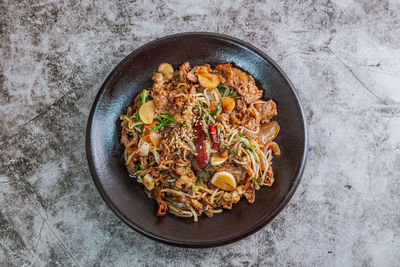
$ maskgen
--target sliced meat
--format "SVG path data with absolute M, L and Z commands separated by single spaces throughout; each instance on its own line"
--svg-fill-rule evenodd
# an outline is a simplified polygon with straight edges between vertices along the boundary
M 151 92 L 151 95 L 154 101 L 156 113 L 161 114 L 167 113 L 169 108 L 168 105 L 168 91 L 162 87 L 166 86 L 165 85 L 165 83 L 164 76 L 160 73 L 155 73 L 152 77 L 153 81 L 154 81 Z
M 233 123 L 237 125 L 241 125 L 242 121 L 241 119 L 242 119 L 241 115 L 236 111 L 233 111 L 229 116 L 229 117 L 232 122 Z
M 235 109 L 236 111 L 240 112 L 245 109 L 247 109 L 247 106 L 245 102 L 240 99 L 239 98 L 236 102 Z
M 270 165 L 267 171 L 267 174 L 263 182 L 268 186 L 271 186 L 273 184 L 274 180 L 274 175 L 273 170 L 271 166 Z
M 219 74 L 220 79 L 223 84 L 226 84 L 231 87 L 235 87 L 235 85 L 233 79 L 233 73 L 232 69 L 231 64 L 227 63 L 229 64 L 224 64 L 218 65 L 215 67 L 216 73 Z
M 185 186 L 192 186 L 196 180 L 197 179 L 194 173 L 190 167 L 190 166 L 181 167 L 183 166 L 177 166 L 176 169 L 176 173 L 181 177 L 176 181 L 175 185 L 179 188 L 181 188 Z
M 152 79 L 154 81 L 153 88 L 156 87 L 162 88 L 164 86 L 165 80 L 164 76 L 160 73 L 159 74 L 158 72 L 153 74 Z
M 196 96 L 196 90 L 194 86 L 190 86 L 189 84 L 185 82 L 181 82 L 179 86 L 173 90 L 170 90 L 168 97 L 170 104 L 171 109 L 170 114 L 180 113 L 183 111 L 187 109 L 194 104 L 194 99 Z
M 261 117 L 260 114 L 257 109 L 253 106 L 252 105 L 249 109 L 244 108 L 240 111 L 234 110 L 229 116 L 232 123 L 243 126 L 248 129 L 252 131 L 257 131 L 257 130 L 259 126 Z
M 190 70 L 190 64 L 187 62 L 186 62 L 179 67 L 179 72 L 178 70 L 179 74 L 180 82 L 186 82 L 187 80 L 187 75 Z
M 242 122 L 242 126 L 243 126 L 252 131 L 257 131 L 260 124 L 260 120 L 261 118 L 260 114 L 257 109 L 253 106 L 251 106 L 251 107 L 247 109 L 246 114 Z
M 276 103 L 272 100 L 268 100 L 270 101 L 254 104 L 254 105 L 260 114 L 261 116 L 261 123 L 263 124 L 269 122 L 271 118 L 277 115 L 277 108 Z
M 232 68 L 233 72 L 233 79 L 234 83 L 237 87 L 243 84 L 247 84 L 249 81 L 249 75 L 237 68 Z
M 246 182 L 247 175 L 247 171 L 241 165 L 234 163 L 230 163 L 225 166 L 224 170 L 234 174 L 236 181 L 236 182 L 238 185 L 243 184 Z
M 258 100 L 262 97 L 263 91 L 258 89 L 254 84 L 250 83 L 245 83 L 247 84 L 243 84 L 239 87 L 237 87 L 237 90 L 238 94 L 242 96 L 245 103 L 249 105 L 250 104 Z
M 205 209 L 205 206 L 197 200 L 195 199 L 191 199 L 192 206 L 196 209 L 196 210 L 201 211 Z
M 187 79 L 192 82 L 194 83 L 198 82 L 198 75 L 197 77 L 198 71 L 202 68 L 206 68 L 208 67 L 209 69 L 209 65 L 205 66 L 196 66 L 187 73 Z
M 250 117 L 252 118 L 250 118 L 244 123 L 242 125 L 249 130 L 253 131 L 257 131 L 259 125 L 259 121 L 258 121 L 254 118 Z
M 244 195 L 250 204 L 253 204 L 255 199 L 255 190 L 251 185 L 248 189 L 248 190 L 245 191 Z
M 250 117 L 253 117 L 259 124 L 259 122 L 261 118 L 261 116 L 258 110 L 258 109 L 255 108 L 254 105 L 252 106 L 251 107 L 247 109 L 248 114 L 249 112 Z

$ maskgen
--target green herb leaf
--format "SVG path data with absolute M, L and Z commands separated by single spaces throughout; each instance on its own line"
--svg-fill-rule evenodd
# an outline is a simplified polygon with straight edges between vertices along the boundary
M 233 95 L 233 92 L 231 92 L 227 95 L 230 97 L 234 96 Z
M 227 85 L 219 84 L 221 85 L 217 85 L 219 86 L 217 87 L 219 91 L 221 94 L 225 93 L 225 91 L 230 87 L 225 86 Z
M 146 98 L 147 90 L 143 90 L 142 92 L 141 99 L 141 105 L 142 105 L 146 102 Z
M 173 121 L 176 120 L 171 116 L 166 114 L 162 114 L 158 116 L 161 118 L 167 119 Z
M 240 133 L 238 133 L 240 137 L 242 137 L 246 139 L 249 143 L 252 151 L 255 156 L 256 154 L 252 141 L 245 135 Z
M 136 165 L 134 169 L 134 172 L 137 172 L 140 168 L 141 166 L 140 165 Z
M 207 213 L 209 211 L 207 210 L 203 210 L 202 213 Z
M 187 128 L 189 128 L 185 123 L 179 122 L 175 120 L 172 116 L 164 114 L 162 114 L 158 116 L 160 117 L 173 122 L 184 126 Z
M 230 156 L 235 156 L 237 153 L 237 151 L 234 151 L 230 153 Z
M 147 90 L 143 90 L 141 95 L 141 99 L 140 104 L 135 116 L 136 121 L 139 121 L 140 120 L 139 115 L 139 110 L 142 105 L 146 102 L 148 101 L 148 97 L 146 97 L 147 95 Z
M 157 131 L 158 130 L 164 126 L 168 124 L 169 120 L 164 120 L 166 121 L 163 121 L 154 128 L 153 131 Z

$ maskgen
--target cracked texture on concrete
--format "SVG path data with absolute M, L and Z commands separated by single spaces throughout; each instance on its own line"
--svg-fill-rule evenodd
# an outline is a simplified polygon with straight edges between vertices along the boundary
M 400 257 L 400 2 L 393 0 L 355 1 L 290 0 L 286 1 L 163 1 L 159 0 L 147 1 L 4 1 L 0 2 L 0 52 L 0 128 L 0 266 L 114 266 L 155 265 L 194 266 L 198 265 L 255 266 L 279 265 L 304 266 L 398 266 Z M 198 250 L 177 248 L 160 244 L 143 237 L 120 222 L 105 205 L 91 180 L 86 161 L 84 136 L 89 109 L 102 82 L 119 61 L 139 46 L 162 36 L 187 31 L 208 31 L 228 34 L 253 44 L 276 60 L 293 82 L 303 102 L 309 128 L 309 159 L 301 184 L 287 208 L 267 226 L 251 236 L 233 244 L 218 248 Z

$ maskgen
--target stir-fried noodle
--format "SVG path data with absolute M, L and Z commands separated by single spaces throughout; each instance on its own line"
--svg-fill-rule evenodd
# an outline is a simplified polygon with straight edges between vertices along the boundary
M 265 101 L 261 100 L 263 91 L 258 89 L 252 76 L 228 64 L 217 65 L 214 70 L 207 64 L 191 68 L 188 61 L 174 71 L 169 63 L 162 63 L 152 78 L 154 82 L 152 87 L 143 91 L 135 98 L 132 106 L 128 108 L 126 114 L 121 116 L 122 124 L 122 134 L 121 141 L 125 148 L 123 155 L 128 172 L 143 184 L 148 195 L 157 200 L 159 207 L 156 215 L 163 216 L 167 212 L 184 217 L 194 217 L 195 222 L 203 213 L 210 217 L 215 213 L 221 213 L 224 209 L 231 209 L 233 204 L 238 202 L 243 195 L 251 204 L 255 199 L 255 191 L 264 185 L 271 186 L 275 180 L 272 168 L 272 157 L 281 155 L 280 148 L 274 141 L 280 130 L 278 123 L 270 119 L 278 114 L 276 104 L 273 100 Z

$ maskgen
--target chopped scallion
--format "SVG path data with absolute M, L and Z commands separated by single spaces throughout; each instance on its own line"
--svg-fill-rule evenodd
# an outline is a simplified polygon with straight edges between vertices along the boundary
M 225 85 L 222 84 L 218 85 L 218 87 L 217 87 L 219 91 L 221 94 L 225 93 L 225 91 L 229 88 Z
M 219 102 L 215 111 L 209 114 L 212 116 L 213 116 L 219 112 L 217 111 L 219 111 L 221 106 L 221 102 Z
M 249 143 L 252 151 L 255 156 L 256 154 L 252 141 L 245 135 L 240 133 L 239 133 L 239 136 L 245 138 Z
M 154 128 L 153 131 L 157 131 L 158 130 L 164 126 L 168 124 L 169 120 L 164 120 L 166 121 L 163 121 Z
M 141 105 L 142 105 L 146 102 L 147 90 L 143 90 L 142 92 L 141 99 Z
M 140 169 L 140 165 L 136 165 L 134 169 L 134 172 L 136 172 Z
M 172 116 L 164 114 L 162 114 L 158 116 L 160 117 L 173 122 L 184 126 L 187 128 L 189 128 L 185 123 L 179 122 L 172 117 Z

